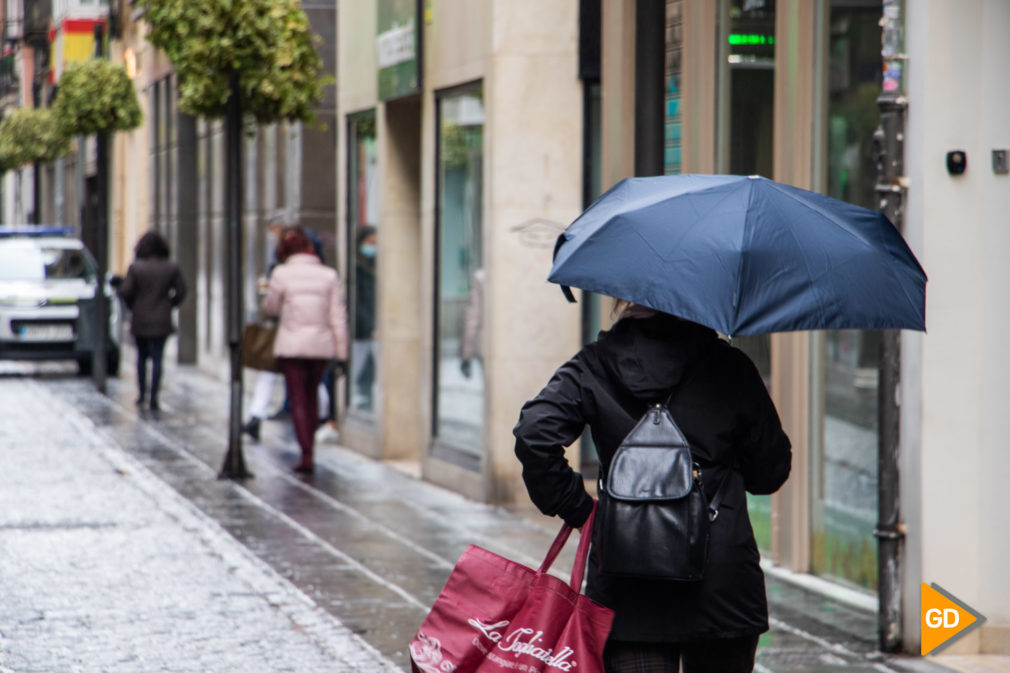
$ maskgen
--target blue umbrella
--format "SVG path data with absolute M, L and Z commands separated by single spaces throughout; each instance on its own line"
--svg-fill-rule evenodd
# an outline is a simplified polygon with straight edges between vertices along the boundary
M 559 236 L 549 280 L 562 285 L 571 301 L 570 286 L 624 299 L 703 324 L 730 336 L 798 330 L 900 328 L 925 330 L 925 273 L 899 233 L 882 213 L 756 176 L 680 175 L 624 179 L 599 198 Z

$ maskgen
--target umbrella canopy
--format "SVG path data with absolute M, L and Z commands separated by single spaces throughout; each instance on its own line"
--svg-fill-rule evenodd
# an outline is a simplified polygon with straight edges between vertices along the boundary
M 549 281 L 624 299 L 705 325 L 730 336 L 810 329 L 875 328 L 925 329 L 925 273 L 897 230 L 882 213 L 756 176 L 678 175 L 623 179 L 591 205 L 558 239 Z

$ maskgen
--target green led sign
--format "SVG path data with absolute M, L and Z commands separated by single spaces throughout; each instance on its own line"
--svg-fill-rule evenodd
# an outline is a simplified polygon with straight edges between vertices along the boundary
M 770 35 L 733 33 L 728 36 L 728 41 L 730 45 L 774 45 L 774 36 Z

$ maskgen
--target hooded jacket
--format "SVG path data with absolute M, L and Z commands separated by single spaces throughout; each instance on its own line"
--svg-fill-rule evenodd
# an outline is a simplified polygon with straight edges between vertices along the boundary
M 709 499 L 726 480 L 718 517 L 712 524 L 705 577 L 699 582 L 668 582 L 614 577 L 600 573 L 598 558 L 590 554 L 587 594 L 616 612 L 610 638 L 624 642 L 677 642 L 756 635 L 768 629 L 766 597 L 760 559 L 747 511 L 745 490 L 755 494 L 773 493 L 784 483 L 790 471 L 791 446 L 760 376 L 747 355 L 720 339 L 711 329 L 664 314 L 643 318 L 624 317 L 561 367 L 538 395 L 524 405 L 515 429 L 517 456 L 523 464 L 523 478 L 533 502 L 544 514 L 561 516 L 568 524 L 581 527 L 592 508 L 592 499 L 564 457 L 564 448 L 574 442 L 588 424 L 599 455 L 601 475 L 605 475 L 619 445 L 652 403 L 663 401 L 673 390 L 669 410 L 692 446 L 694 460 L 701 465 L 705 490 Z

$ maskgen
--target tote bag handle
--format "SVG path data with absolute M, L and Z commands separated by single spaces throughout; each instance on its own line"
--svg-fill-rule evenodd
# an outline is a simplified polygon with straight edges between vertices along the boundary
M 576 593 L 580 592 L 585 572 L 597 506 L 595 498 L 592 511 L 581 528 L 579 543 L 577 548 L 570 581 L 570 586 Z M 548 572 L 573 531 L 572 527 L 566 524 L 560 529 L 537 573 L 542 573 Z

